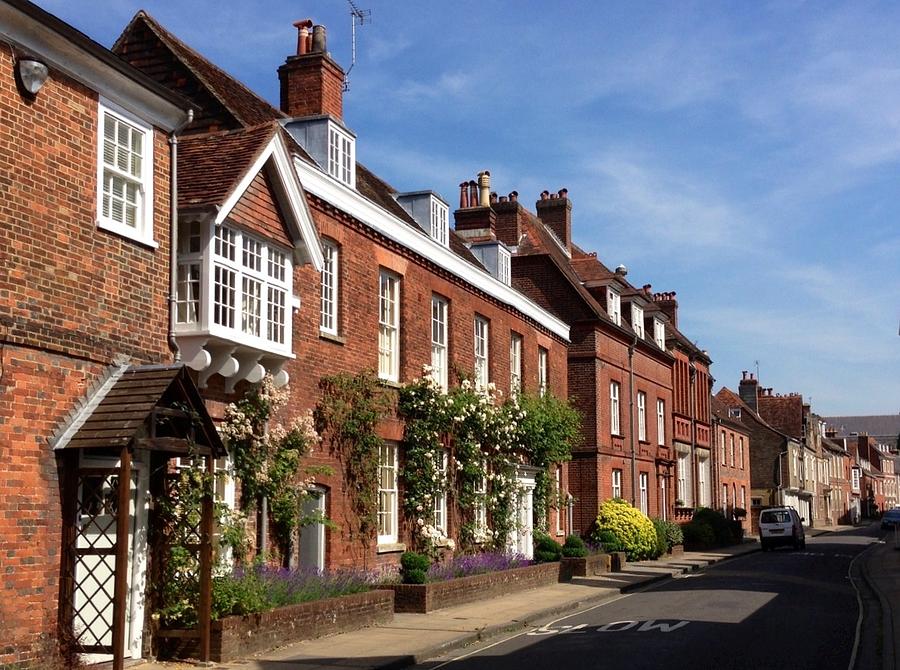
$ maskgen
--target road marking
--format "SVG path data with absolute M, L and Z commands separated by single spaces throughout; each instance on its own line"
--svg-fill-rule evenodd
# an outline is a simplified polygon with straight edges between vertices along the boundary
M 668 633 L 673 632 L 689 624 L 689 621 L 683 620 L 672 622 L 653 620 L 642 621 L 638 620 L 614 621 L 603 625 L 595 630 L 599 633 L 609 633 L 622 632 L 636 629 L 636 632 L 657 632 Z M 537 629 L 527 632 L 526 636 L 544 636 L 557 634 L 561 635 L 581 633 L 586 632 L 587 624 L 569 625 L 564 625 L 554 628 L 548 624 Z

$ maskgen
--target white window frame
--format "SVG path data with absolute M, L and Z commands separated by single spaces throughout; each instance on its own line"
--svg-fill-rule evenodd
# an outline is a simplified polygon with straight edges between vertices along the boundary
M 726 436 L 726 431 L 722 430 L 720 433 L 720 444 L 721 462 L 723 466 L 727 466 L 727 459 Z
M 396 444 L 385 443 L 379 446 L 378 459 L 379 479 L 378 477 L 377 540 L 378 545 L 389 544 L 396 544 L 398 540 L 398 470 L 398 448 Z
M 647 394 L 640 390 L 637 395 L 638 415 L 638 437 L 639 441 L 647 441 L 647 418 L 646 413 Z
M 522 392 L 522 364 L 523 336 L 517 333 L 511 331 L 510 342 L 510 395 L 515 396 Z
M 735 437 L 732 432 L 730 435 L 729 445 L 730 463 L 730 467 L 734 468 L 736 464 L 735 453 Z
M 562 510 L 562 506 L 558 503 L 562 498 L 562 466 L 557 464 L 555 471 L 555 491 L 557 503 L 556 506 L 556 536 L 562 536 L 565 534 L 565 530 Z
M 690 488 L 690 455 L 687 453 L 678 452 L 676 458 L 677 476 L 676 499 L 681 501 L 684 507 L 692 507 L 692 498 Z
M 645 336 L 644 319 L 644 309 L 635 304 L 631 304 L 631 322 L 632 328 L 637 335 L 643 340 Z
M 340 290 L 339 281 L 340 264 L 339 249 L 337 245 L 329 240 L 322 239 L 323 257 L 323 266 L 321 274 L 320 327 L 321 332 L 337 336 L 339 332 L 339 298 Z
M 379 273 L 379 291 L 378 295 L 379 305 L 378 372 L 379 378 L 395 382 L 399 382 L 399 365 L 400 333 L 399 311 L 400 305 L 400 277 L 392 272 L 382 269 Z
M 449 245 L 449 209 L 447 205 L 432 195 L 431 200 L 430 235 L 433 239 L 445 247 Z
M 338 181 L 350 187 L 355 189 L 355 139 L 349 134 L 334 123 L 328 122 L 328 160 L 327 171 L 329 175 Z
M 549 374 L 548 370 L 549 352 L 546 348 L 538 346 L 538 391 L 540 396 L 542 397 L 547 393 L 549 386 Z
M 159 245 L 154 240 L 153 220 L 154 210 L 154 132 L 152 127 L 142 120 L 106 99 L 101 98 L 98 103 L 97 150 L 97 226 L 102 229 L 155 248 Z M 142 134 L 143 138 L 141 145 L 141 176 L 137 178 L 114 165 L 107 166 L 104 161 L 105 122 L 108 117 Z M 104 216 L 103 212 L 105 175 L 107 170 L 119 177 L 138 184 L 138 203 L 134 228 L 124 222 L 117 221 L 110 215 Z
M 723 488 L 722 507 L 723 511 L 727 510 L 728 506 L 728 487 L 727 483 L 723 483 Z
M 508 249 L 499 244 L 497 248 L 498 279 L 506 285 L 511 285 L 511 255 Z
M 739 436 L 739 466 L 741 470 L 745 469 L 745 459 L 744 440 L 743 436 Z
M 449 302 L 441 296 L 432 293 L 431 306 L 431 360 L 432 374 L 445 392 L 448 388 L 449 372 L 448 339 L 448 324 Z
M 742 485 L 741 490 L 741 508 L 745 510 L 746 511 L 747 510 L 746 499 L 746 490 L 745 486 Z
M 709 474 L 709 458 L 697 458 L 697 470 L 698 474 L 697 479 L 698 496 L 699 498 L 698 502 L 699 506 L 704 507 L 710 505 Z
M 478 539 L 485 538 L 488 530 L 486 497 L 487 491 L 487 477 L 486 474 L 475 480 L 473 490 L 475 497 L 473 521 L 474 525 L 475 535 Z
M 433 494 L 434 498 L 433 503 L 433 516 L 432 521 L 435 528 L 439 530 L 446 536 L 448 531 L 447 520 L 447 494 L 444 484 L 447 472 L 449 454 L 445 448 L 438 456 L 440 460 L 438 464 L 439 476 L 441 481 L 441 485 Z
M 610 319 L 617 325 L 621 325 L 621 295 L 610 287 L 607 287 L 607 312 Z
M 645 472 L 641 472 L 639 475 L 639 500 L 640 510 L 643 514 L 648 515 L 649 509 L 649 497 L 648 493 L 649 481 L 649 475 Z
M 659 498 L 660 518 L 664 521 L 668 520 L 667 497 L 666 493 L 667 489 L 666 484 L 666 478 L 662 476 L 658 478 L 659 484 Z
M 665 401 L 662 399 L 657 399 L 657 442 L 659 446 L 664 446 L 666 443 L 665 420 Z
M 621 436 L 620 398 L 620 384 L 615 381 L 610 381 L 610 429 L 612 435 Z
M 489 361 L 489 342 L 490 332 L 489 321 L 483 317 L 475 315 L 473 328 L 474 342 L 474 360 L 475 364 L 474 373 L 474 380 L 476 389 L 482 390 L 486 388 L 490 380 Z
M 177 242 L 176 319 L 176 324 L 197 327 L 202 323 L 203 316 L 204 268 L 204 254 L 205 248 L 204 233 L 205 225 L 199 221 L 186 221 L 179 225 L 179 238 Z
M 654 331 L 654 341 L 660 349 L 664 350 L 666 349 L 665 338 L 665 328 L 663 322 L 658 319 L 653 319 Z
M 613 469 L 611 475 L 611 488 L 612 498 L 622 498 L 622 469 Z
M 292 268 L 290 253 L 236 227 L 224 223 L 214 227 L 211 254 L 213 270 L 211 282 L 212 309 L 209 320 L 211 329 L 220 329 L 236 335 L 256 347 L 291 351 L 291 333 L 289 296 L 292 290 Z M 224 317 L 216 318 L 221 313 Z

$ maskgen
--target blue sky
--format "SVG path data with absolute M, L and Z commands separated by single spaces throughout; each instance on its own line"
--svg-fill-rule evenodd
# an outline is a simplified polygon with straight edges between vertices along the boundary
M 357 0 L 358 7 L 372 10 L 371 23 L 358 29 L 358 59 L 344 103 L 346 123 L 358 134 L 358 158 L 401 191 L 434 188 L 455 206 L 459 182 L 489 168 L 499 194 L 515 190 L 530 209 L 542 190 L 570 189 L 574 240 L 610 265 L 627 264 L 632 283 L 678 293 L 680 330 L 712 355 L 717 382 L 735 389 L 742 370 L 759 370 L 761 385 L 803 394 L 821 415 L 894 414 L 900 407 L 900 4 L 803 2 L 744 3 L 432 2 Z M 277 68 L 295 48 L 294 20 L 310 16 L 328 27 L 328 49 L 345 68 L 350 62 L 350 20 L 347 0 L 298 2 L 109 0 L 98 13 L 96 0 L 38 0 L 42 6 L 108 47 L 137 10 L 143 7 L 186 42 L 278 106 Z

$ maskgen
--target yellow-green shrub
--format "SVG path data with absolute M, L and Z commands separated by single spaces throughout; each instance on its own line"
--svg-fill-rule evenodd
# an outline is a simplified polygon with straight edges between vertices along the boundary
M 628 560 L 641 560 L 654 557 L 656 553 L 657 535 L 653 524 L 649 518 L 624 500 L 617 498 L 603 502 L 596 520 L 594 536 L 609 531 L 615 535 L 623 549 L 628 555 Z

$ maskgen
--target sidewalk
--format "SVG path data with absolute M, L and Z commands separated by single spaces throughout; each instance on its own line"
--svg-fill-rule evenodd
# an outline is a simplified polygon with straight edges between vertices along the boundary
M 503 597 L 439 610 L 426 614 L 396 614 L 393 621 L 385 625 L 298 643 L 244 660 L 210 666 L 222 670 L 324 670 L 376 668 L 383 670 L 405 667 L 491 637 L 530 626 L 544 619 L 573 612 L 672 576 L 698 570 L 715 563 L 758 550 L 760 546 L 754 540 L 743 544 L 707 552 L 687 552 L 682 556 L 627 564 L 624 571 L 606 576 L 574 578 L 572 582 L 523 591 Z M 137 666 L 140 670 L 175 670 L 197 667 L 186 663 L 148 663 Z
M 882 625 L 882 666 L 885 670 L 895 668 L 900 660 L 900 610 L 900 537 L 888 532 L 885 538 L 885 543 L 875 545 L 865 554 L 861 564 L 861 574 L 870 587 L 877 595 L 881 606 Z

